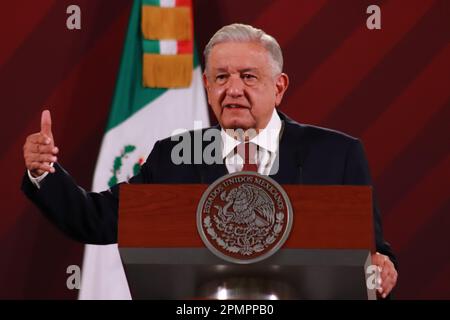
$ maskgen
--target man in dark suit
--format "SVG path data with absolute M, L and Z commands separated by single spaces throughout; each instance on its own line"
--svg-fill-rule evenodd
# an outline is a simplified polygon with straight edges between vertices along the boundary
M 203 129 L 202 136 L 208 129 L 220 132 L 215 142 L 219 144 L 221 154 L 214 156 L 220 160 L 213 164 L 187 162 L 175 165 L 173 149 L 179 143 L 169 138 L 157 142 L 139 174 L 130 179 L 128 183 L 211 183 L 225 174 L 242 170 L 246 167 L 235 151 L 240 145 L 255 146 L 257 151 L 254 155 L 255 169 L 261 174 L 269 175 L 280 184 L 324 184 L 371 185 L 371 179 L 362 144 L 357 139 L 335 131 L 297 123 L 276 110 L 288 86 L 288 76 L 282 72 L 283 60 L 281 50 L 275 39 L 262 31 L 246 25 L 235 24 L 222 28 L 213 36 L 205 49 L 205 65 L 204 81 L 210 105 L 219 123 L 215 128 Z M 57 162 L 58 149 L 55 145 L 51 130 L 50 112 L 44 110 L 41 121 L 41 131 L 29 136 L 24 146 L 24 158 L 28 171 L 23 180 L 22 188 L 29 198 L 40 207 L 47 217 L 68 235 L 81 242 L 96 244 L 108 244 L 117 242 L 118 198 L 120 184 L 100 193 L 90 193 L 77 186 L 73 180 Z M 377 253 L 372 255 L 372 261 L 382 269 L 380 294 L 385 297 L 396 284 L 397 272 L 394 265 L 395 259 L 389 245 L 383 240 L 380 213 L 374 202 L 374 221 Z M 189 132 L 192 141 L 197 134 Z

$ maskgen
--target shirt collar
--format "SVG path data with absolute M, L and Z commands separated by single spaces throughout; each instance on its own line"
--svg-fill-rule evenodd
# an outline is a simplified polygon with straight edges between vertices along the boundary
M 269 122 L 266 127 L 259 132 L 260 133 L 253 138 L 249 141 L 258 145 L 258 146 L 267 150 L 274 153 L 277 151 L 279 142 L 279 136 L 282 124 L 279 116 L 275 108 L 274 108 L 272 116 Z M 226 133 L 222 127 L 221 132 L 221 136 L 223 144 L 222 154 L 222 158 L 227 157 L 235 148 L 240 142 L 239 140 L 235 139 Z

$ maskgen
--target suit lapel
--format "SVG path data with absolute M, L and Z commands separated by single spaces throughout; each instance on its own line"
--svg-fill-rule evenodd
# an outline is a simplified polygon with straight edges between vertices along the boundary
M 210 184 L 219 178 L 227 174 L 228 174 L 227 168 L 226 167 L 224 163 L 220 163 L 208 164 L 202 163 L 199 167 L 200 183 L 209 184 Z M 206 149 L 205 148 L 210 142 L 204 142 L 202 150 Z M 220 125 L 215 125 L 217 126 L 211 127 L 214 129 L 221 130 Z M 219 150 L 222 150 L 222 141 L 220 141 L 220 146 Z
M 304 142 L 301 138 L 302 132 L 298 130 L 294 130 L 299 127 L 293 124 L 292 120 L 282 113 L 278 111 L 280 117 L 283 122 L 280 143 L 276 160 L 274 166 L 275 169 L 278 162 L 278 170 L 275 174 L 271 174 L 270 177 L 281 184 L 297 184 L 302 183 L 302 163 L 301 159 L 305 151 L 302 147 Z

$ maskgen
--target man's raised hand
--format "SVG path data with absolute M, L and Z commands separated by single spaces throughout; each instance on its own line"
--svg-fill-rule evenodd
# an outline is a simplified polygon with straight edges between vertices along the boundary
M 42 175 L 43 173 L 48 172 L 52 173 L 56 170 L 51 165 L 51 163 L 56 162 L 57 158 L 56 156 L 59 150 L 55 145 L 51 129 L 51 116 L 49 110 L 43 110 L 41 117 L 41 128 L 40 132 L 29 135 L 27 138 L 23 148 L 24 158 L 26 167 L 30 172 L 32 176 L 37 177 Z

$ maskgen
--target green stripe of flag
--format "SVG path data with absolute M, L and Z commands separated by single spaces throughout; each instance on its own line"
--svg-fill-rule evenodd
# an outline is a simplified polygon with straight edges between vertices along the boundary
M 158 0 L 142 0 L 142 5 L 160 6 L 160 1 Z
M 144 53 L 154 53 L 159 54 L 161 53 L 160 46 L 160 41 L 158 40 L 153 40 L 143 39 L 142 45 L 143 43 L 143 49 Z

